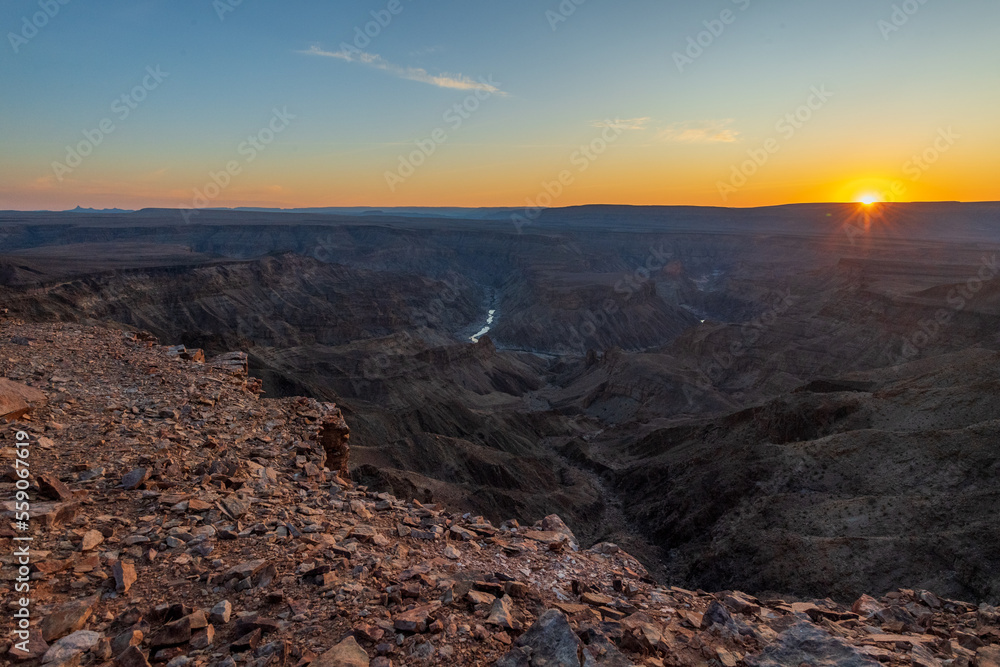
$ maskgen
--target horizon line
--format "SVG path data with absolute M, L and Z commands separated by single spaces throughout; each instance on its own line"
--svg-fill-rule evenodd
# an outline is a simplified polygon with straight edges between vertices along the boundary
M 691 208 L 708 209 L 747 210 L 799 206 L 842 206 L 849 205 L 864 206 L 864 202 L 854 201 L 815 201 L 745 206 L 724 206 L 697 204 L 638 204 L 604 203 L 597 202 L 564 206 L 532 207 L 521 205 L 467 206 L 445 205 L 403 205 L 381 206 L 365 204 L 355 205 L 334 205 L 304 206 L 287 208 L 283 207 L 252 206 L 212 207 L 193 209 L 183 207 L 151 206 L 136 209 L 115 207 L 99 208 L 78 206 L 71 209 L 0 209 L 0 213 L 45 213 L 108 212 L 133 213 L 152 210 L 175 211 L 233 211 L 286 212 L 290 213 L 328 209 L 367 209 L 375 211 L 382 210 L 416 209 L 431 210 L 439 209 L 476 210 L 498 209 L 505 210 L 564 210 L 576 208 L 599 207 L 642 208 Z M 874 202 L 872 206 L 951 204 L 973 205 L 978 204 L 1000 204 L 1000 199 L 967 201 L 959 200 L 924 200 L 881 202 Z

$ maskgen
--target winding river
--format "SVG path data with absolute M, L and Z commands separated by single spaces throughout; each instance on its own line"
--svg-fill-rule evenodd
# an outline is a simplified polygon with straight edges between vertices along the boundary
M 474 343 L 478 343 L 480 338 L 489 332 L 491 329 L 496 311 L 494 308 L 488 311 L 488 317 L 485 325 L 482 329 L 469 338 Z

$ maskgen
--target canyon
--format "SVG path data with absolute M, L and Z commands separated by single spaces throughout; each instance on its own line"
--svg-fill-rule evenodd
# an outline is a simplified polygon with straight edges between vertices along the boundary
M 351 476 L 367 489 L 528 525 L 558 513 L 585 547 L 612 541 L 638 558 L 659 581 L 694 588 L 853 600 L 862 594 L 917 587 L 955 598 L 996 602 L 1000 597 L 995 441 L 997 367 L 1000 360 L 1000 204 L 813 205 L 744 209 L 597 206 L 546 210 L 531 225 L 517 226 L 503 212 L 480 215 L 398 214 L 204 210 L 188 225 L 177 211 L 0 213 L 0 307 L 23 321 L 111 325 L 216 354 L 242 349 L 268 397 L 304 396 L 337 403 L 352 431 Z

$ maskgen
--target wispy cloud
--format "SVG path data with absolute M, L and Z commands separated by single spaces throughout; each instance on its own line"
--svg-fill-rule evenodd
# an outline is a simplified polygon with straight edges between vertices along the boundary
M 394 64 L 386 60 L 379 55 L 366 52 L 343 49 L 333 52 L 324 50 L 314 45 L 310 49 L 299 52 L 308 55 L 327 57 L 343 60 L 347 62 L 358 63 L 380 70 L 401 78 L 428 84 L 443 88 L 451 89 L 477 91 L 484 91 L 494 95 L 502 96 L 506 95 L 496 84 L 485 80 L 475 80 L 463 75 L 440 74 L 436 75 L 431 74 L 422 68 L 406 67 Z
M 621 119 L 594 121 L 591 125 L 598 128 L 609 128 L 619 130 L 645 130 L 651 119 L 650 117 L 640 117 L 642 118 Z
M 656 137 L 659 141 L 678 143 L 731 143 L 738 140 L 740 132 L 730 127 L 733 123 L 734 119 L 723 119 L 674 123 L 658 131 Z

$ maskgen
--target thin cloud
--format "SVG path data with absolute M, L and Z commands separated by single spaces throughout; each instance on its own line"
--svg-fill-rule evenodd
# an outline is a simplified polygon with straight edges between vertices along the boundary
M 740 132 L 730 127 L 733 123 L 734 119 L 725 119 L 723 120 L 715 120 L 674 123 L 658 131 L 656 137 L 660 141 L 676 143 L 734 143 L 740 138 Z
M 638 131 L 645 130 L 651 119 L 650 117 L 643 117 L 639 118 L 606 120 L 593 122 L 591 125 L 597 128 L 609 128 L 619 130 L 636 130 Z
M 343 48 L 334 52 L 324 50 L 314 45 L 310 49 L 299 52 L 303 54 L 334 58 L 353 63 L 359 63 L 404 79 L 430 84 L 441 88 L 473 91 L 477 90 L 500 96 L 507 95 L 496 86 L 484 80 L 478 81 L 462 75 L 454 75 L 446 74 L 432 75 L 423 68 L 405 67 L 394 64 L 375 54 Z

